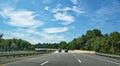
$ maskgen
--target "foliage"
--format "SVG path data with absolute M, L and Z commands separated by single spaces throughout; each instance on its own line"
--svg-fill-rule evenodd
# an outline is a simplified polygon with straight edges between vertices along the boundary
M 101 31 L 97 29 L 92 29 L 94 30 L 88 30 L 85 35 L 80 36 L 82 37 L 76 38 L 75 39 L 71 41 L 69 45 L 70 49 L 76 49 L 89 50 L 93 50 L 97 52 L 105 53 L 116 54 L 120 54 L 120 33 L 118 32 L 113 32 L 109 34 L 104 34 L 106 35 L 101 34 Z
M 0 51 L 14 51 L 27 50 L 34 50 L 34 45 L 30 45 L 32 44 L 27 41 L 20 39 L 12 38 L 14 39 L 2 39 L 2 37 L 1 35 L 2 35 L 4 34 L 1 34 L 0 36 L 1 37 L 0 41 L 1 39 L 0 46 Z

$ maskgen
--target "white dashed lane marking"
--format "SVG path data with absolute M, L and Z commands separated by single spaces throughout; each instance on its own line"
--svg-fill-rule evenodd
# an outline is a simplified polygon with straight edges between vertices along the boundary
M 40 65 L 43 65 L 49 62 L 47 61 L 44 62 Z

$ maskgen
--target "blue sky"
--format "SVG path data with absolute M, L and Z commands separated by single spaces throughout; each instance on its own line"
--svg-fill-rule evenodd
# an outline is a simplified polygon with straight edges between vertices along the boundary
M 0 33 L 2 33 L 4 34 L 4 38 L 20 38 L 28 41 L 32 43 L 37 43 L 39 42 L 44 43 L 42 42 L 48 43 L 52 43 L 56 42 L 65 41 L 69 42 L 70 41 L 74 38 L 76 38 L 86 33 L 87 30 L 98 29 L 100 29 L 101 30 L 103 34 L 108 33 L 110 33 L 116 31 L 120 32 L 120 0 L 0 0 Z

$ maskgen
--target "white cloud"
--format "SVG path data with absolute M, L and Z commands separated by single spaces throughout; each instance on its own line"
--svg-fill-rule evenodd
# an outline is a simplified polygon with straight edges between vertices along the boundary
M 36 43 L 41 42 L 41 43 L 46 42 L 52 43 L 56 42 L 60 42 L 61 41 L 66 40 L 65 35 L 66 34 L 62 35 L 56 33 L 63 32 L 64 32 L 68 30 L 68 28 L 66 27 L 56 28 L 58 27 L 54 28 L 49 29 L 51 28 L 47 28 L 43 30 L 45 31 L 38 31 L 37 29 L 38 27 L 44 25 L 42 24 L 44 23 L 39 20 L 37 20 L 35 19 L 37 15 L 35 12 L 21 9 L 22 10 L 16 10 L 16 8 L 14 8 L 7 6 L 9 7 L 0 8 L 1 9 L 0 12 L 0 17 L 1 15 L 4 19 L 6 21 L 4 22 L 12 26 L 18 27 L 16 29 L 6 30 L 4 30 L 0 29 L 0 32 L 4 33 L 4 37 L 7 38 L 19 38 L 25 40 L 26 40 L 32 43 Z M 71 16 L 67 14 L 63 14 L 68 17 L 69 16 Z M 46 9 L 50 9 L 48 8 L 46 7 Z
M 29 41 L 29 42 L 34 44 L 37 43 L 57 43 L 61 41 L 66 40 L 65 35 L 51 34 L 46 33 L 42 32 L 38 32 L 36 31 L 33 33 L 28 33 L 26 30 L 28 29 L 24 30 L 26 29 L 20 29 L 22 30 L 19 29 L 15 31 L 11 31 L 1 30 L 0 31 L 1 32 L 4 34 L 3 38 L 8 39 L 12 38 L 10 39 L 15 38 L 26 40 Z M 33 36 L 35 35 L 38 37 Z
M 74 16 L 70 14 L 70 10 L 71 11 L 78 15 L 81 14 L 85 13 L 85 11 L 84 11 L 80 8 L 78 6 L 66 7 L 62 8 L 61 5 L 62 4 L 57 4 L 59 5 L 55 5 L 57 6 L 50 11 L 54 14 L 54 18 L 57 20 L 59 20 L 63 22 L 60 24 L 67 25 L 68 25 L 74 22 L 75 20 Z
M 55 27 L 51 28 L 47 28 L 43 29 L 45 33 L 58 33 L 67 31 L 69 29 L 66 27 Z
M 64 25 L 72 24 L 70 23 L 74 22 L 74 17 L 70 15 L 66 14 L 58 13 L 54 15 L 54 16 L 56 20 L 60 20 L 64 22 L 61 23 Z
M 43 9 L 48 10 L 49 10 L 49 7 L 47 6 Z
M 66 40 L 64 35 L 51 34 L 49 34 L 43 33 L 42 36 L 44 39 L 41 39 L 43 43 L 44 42 L 49 42 L 53 43 L 57 42 L 57 43 L 61 41 Z
M 10 8 L 6 7 L 8 8 L 4 8 L 2 9 L 4 10 L 0 11 L 0 15 L 4 17 L 4 18 L 9 20 L 8 24 L 13 26 L 20 27 L 30 27 L 38 25 L 41 26 L 43 23 L 41 21 L 33 19 L 37 16 L 36 15 L 34 12 L 25 10 L 15 10 L 15 8 L 12 8 L 8 7 Z
M 73 8 L 71 10 L 77 13 L 84 13 L 86 12 L 82 10 L 78 7 L 77 6 L 73 6 Z
M 41 40 L 37 38 L 29 35 L 30 34 L 26 34 L 17 32 L 10 32 L 12 33 L 11 36 L 4 37 L 6 38 L 10 39 L 8 38 L 13 38 L 13 37 L 18 39 L 22 39 L 34 44 L 41 42 L 39 41 Z
M 15 31 L 11 30 L 10 31 L 6 30 L 0 30 L 0 33 L 1 31 L 4 35 L 3 38 L 21 38 L 25 39 L 25 37 L 29 37 L 31 35 L 27 35 L 29 34 L 24 32 L 19 31 Z
M 43 2 L 44 4 L 49 3 L 52 1 L 50 0 L 43 0 Z
M 61 8 L 59 7 L 62 5 L 58 4 L 52 11 L 53 13 L 64 12 L 72 11 L 78 13 L 78 14 L 85 13 L 85 11 L 84 11 L 80 8 L 76 6 L 69 7 Z
M 61 29 L 60 28 L 58 28 L 60 31 L 57 30 L 57 31 L 53 31 L 53 30 L 56 30 L 54 29 L 52 30 L 52 27 L 51 30 L 52 30 L 52 32 L 51 31 L 47 31 L 47 30 L 50 30 L 49 28 L 43 29 L 43 31 L 40 32 L 40 31 L 37 31 L 37 30 L 32 30 L 32 29 L 23 29 L 23 28 L 19 28 L 16 30 L 14 32 L 12 31 L 7 32 L 7 33 L 11 34 L 10 37 L 17 37 L 17 38 L 21 38 L 31 42 L 31 43 L 39 43 L 39 42 L 44 43 L 44 42 L 47 43 L 48 42 L 48 43 L 55 43 L 55 42 L 59 42 L 67 39 L 65 38 L 65 34 L 64 35 L 59 35 L 57 33 L 61 31 L 61 32 L 67 31 L 69 29 L 65 27 L 63 27 L 63 29 L 62 29 L 62 26 Z M 36 35 L 37 37 L 35 37 Z M 21 33 L 21 32 L 23 32 Z M 6 33 L 6 32 L 5 33 Z M 14 32 L 15 32 L 15 33 Z M 14 33 L 14 34 L 13 33 Z
M 74 4 L 78 4 L 78 1 L 76 0 L 69 0 Z
M 18 38 L 22 38 L 26 36 L 28 34 L 25 34 L 17 32 L 16 32 L 11 33 L 15 36 L 14 37 Z

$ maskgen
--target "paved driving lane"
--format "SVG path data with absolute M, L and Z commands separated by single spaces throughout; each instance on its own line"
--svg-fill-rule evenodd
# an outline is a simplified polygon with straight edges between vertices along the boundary
M 120 66 L 120 63 L 115 62 L 104 59 L 93 55 L 84 54 L 72 53 L 49 53 L 51 54 L 46 54 L 42 56 L 39 56 L 32 58 L 20 61 L 10 63 L 2 65 L 3 66 Z

